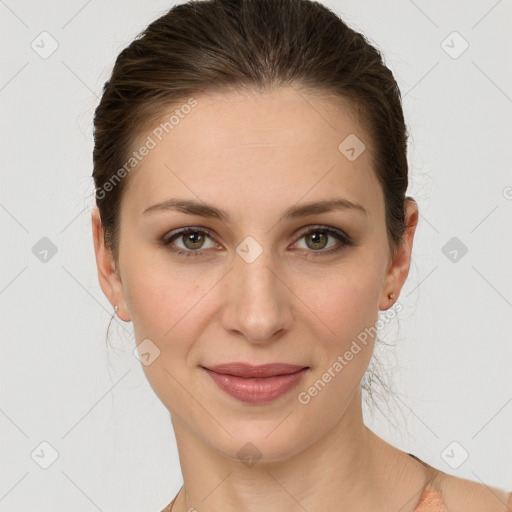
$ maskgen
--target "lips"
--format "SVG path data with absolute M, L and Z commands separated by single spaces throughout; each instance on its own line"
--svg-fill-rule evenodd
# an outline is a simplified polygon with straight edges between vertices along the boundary
M 246 378 L 261 378 L 272 377 L 282 375 L 289 375 L 297 372 L 307 367 L 303 366 L 294 365 L 283 363 L 274 363 L 256 366 L 245 363 L 238 362 L 236 363 L 232 363 L 206 367 L 207 369 L 219 374 L 229 375 Z
M 273 401 L 286 394 L 299 384 L 309 367 L 279 363 L 256 366 L 244 363 L 231 363 L 202 368 L 216 384 L 218 388 L 232 397 L 240 401 L 252 404 L 261 404 Z

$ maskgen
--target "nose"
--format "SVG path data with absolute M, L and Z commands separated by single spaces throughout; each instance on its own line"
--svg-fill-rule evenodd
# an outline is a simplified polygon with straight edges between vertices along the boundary
M 274 265 L 270 251 L 264 251 L 253 261 L 247 260 L 237 254 L 234 259 L 233 267 L 227 277 L 225 301 L 222 317 L 223 327 L 229 332 L 244 338 L 251 343 L 262 344 L 269 343 L 277 339 L 290 329 L 292 318 L 290 307 L 290 298 L 291 292 L 284 280 L 284 272 Z

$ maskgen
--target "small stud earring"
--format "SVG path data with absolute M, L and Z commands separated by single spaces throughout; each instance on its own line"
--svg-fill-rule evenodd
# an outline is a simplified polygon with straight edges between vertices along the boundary
M 116 315 L 119 307 L 117 304 L 114 308 L 115 313 Z
M 388 295 L 388 299 L 391 301 L 395 300 L 394 299 L 395 294 L 393 293 L 389 293 Z

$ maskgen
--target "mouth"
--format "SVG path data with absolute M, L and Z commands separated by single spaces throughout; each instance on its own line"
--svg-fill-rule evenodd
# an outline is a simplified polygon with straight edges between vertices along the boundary
M 231 363 L 207 367 L 200 366 L 206 372 L 220 389 L 237 400 L 248 403 L 259 404 L 273 401 L 291 391 L 300 381 L 310 367 L 280 363 L 275 363 L 257 366 L 244 363 Z
M 202 367 L 218 374 L 235 376 L 245 378 L 264 378 L 285 375 L 290 375 L 308 367 L 283 363 L 274 363 L 256 366 L 247 363 L 237 362 L 235 363 L 229 363 L 206 367 Z

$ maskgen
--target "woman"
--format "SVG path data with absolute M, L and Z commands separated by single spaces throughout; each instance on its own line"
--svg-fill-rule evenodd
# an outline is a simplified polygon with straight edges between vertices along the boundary
M 121 320 L 132 321 L 141 362 L 152 388 L 171 414 L 185 485 L 164 511 L 315 510 L 434 512 L 446 511 L 505 512 L 512 509 L 512 493 L 448 475 L 384 441 L 364 425 L 361 404 L 362 379 L 373 355 L 379 313 L 395 307 L 408 274 L 419 207 L 408 196 L 407 135 L 397 83 L 376 49 L 329 10 L 316 2 L 296 0 L 219 1 L 180 4 L 152 24 L 120 54 L 95 114 L 94 176 L 97 206 L 91 216 L 99 283 Z

